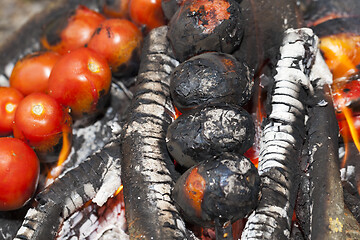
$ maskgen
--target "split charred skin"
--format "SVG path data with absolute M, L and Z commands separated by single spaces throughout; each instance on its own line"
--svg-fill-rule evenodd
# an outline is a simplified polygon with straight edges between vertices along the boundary
M 174 69 L 171 75 L 170 89 L 173 102 L 177 109 L 183 112 L 187 109 L 198 107 L 206 104 L 215 102 L 232 103 L 240 106 L 249 101 L 253 91 L 253 87 L 252 72 L 249 68 L 246 63 L 240 63 L 232 55 L 216 52 L 211 52 L 198 55 L 187 60 Z
M 178 207 L 188 221 L 206 227 L 210 227 L 216 225 L 216 220 L 221 226 L 229 222 L 233 222 L 239 219 L 246 217 L 257 205 L 260 186 L 260 180 L 257 170 L 250 160 L 237 154 L 231 153 L 222 153 L 224 154 L 213 159 L 206 160 L 194 166 L 185 172 L 176 182 L 172 195 Z M 223 237 L 219 239 L 228 239 Z
M 185 1 L 176 12 L 169 23 L 169 30 L 168 37 L 172 47 L 176 59 L 182 62 L 187 59 L 201 53 L 209 51 L 217 51 L 227 53 L 231 53 L 240 46 L 243 35 L 243 23 L 240 6 L 236 0 L 202 0 L 200 1 Z
M 165 26 L 151 31 L 145 40 L 137 82 L 137 86 L 124 129 L 121 152 L 123 156 L 122 165 L 122 176 L 124 187 L 124 199 L 130 239 L 187 239 L 191 237 L 171 198 L 171 191 L 177 174 L 173 163 L 166 149 L 165 137 L 166 131 L 172 119 L 167 108 L 170 98 L 169 86 L 171 70 L 178 65 L 178 61 L 173 58 L 166 35 L 169 28 Z
M 166 137 L 167 143 L 167 148 L 178 164 L 188 168 L 202 161 L 214 158 L 226 152 L 232 152 L 241 155 L 253 145 L 255 130 L 254 124 L 252 118 L 249 113 L 237 105 L 227 104 L 212 104 L 191 110 L 183 114 L 174 121 L 168 128 Z

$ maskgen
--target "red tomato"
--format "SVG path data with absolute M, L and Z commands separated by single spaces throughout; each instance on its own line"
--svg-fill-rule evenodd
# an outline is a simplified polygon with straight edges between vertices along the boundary
M 17 62 L 15 66 L 9 79 L 10 86 L 15 88 L 25 95 L 35 92 L 46 92 L 48 85 L 48 80 L 52 69 L 55 64 L 59 59 L 60 55 L 54 52 L 38 52 L 26 56 Z
M 61 54 L 63 54 L 69 51 L 82 47 L 87 43 L 97 27 L 101 22 L 105 20 L 105 17 L 101 15 L 101 14 L 87 8 L 87 7 L 80 5 L 76 10 L 71 16 L 64 15 L 62 18 L 58 18 L 54 23 L 48 25 L 47 29 L 45 29 L 43 37 L 41 38 L 41 42 L 45 48 L 52 50 Z
M 12 138 L 0 138 L 0 211 L 14 210 L 21 207 L 31 198 L 35 191 L 38 182 L 40 169 L 39 165 L 39 161 L 34 151 L 21 140 Z
M 8 87 L 0 87 L 0 117 L 1 115 L 0 122 L 0 136 L 4 136 L 9 135 L 12 133 L 12 126 L 15 114 L 16 109 L 19 103 L 23 98 L 23 96 L 19 91 L 14 88 Z
M 129 7 L 130 17 L 133 22 L 139 25 L 145 25 L 148 31 L 149 30 L 161 26 L 166 24 L 166 23 L 163 11 L 162 12 L 161 0 L 130 0 Z
M 64 111 L 63 107 L 53 98 L 46 94 L 42 93 L 32 93 L 24 98 L 19 104 L 15 114 L 14 123 L 14 137 L 18 138 L 28 143 L 29 145 L 34 147 L 36 151 L 44 152 L 51 151 L 53 147 L 57 145 L 61 138 L 64 127 L 70 127 L 71 121 L 68 112 Z
M 117 18 L 127 18 L 128 16 L 128 10 L 129 0 L 113 0 L 111 1 L 106 0 L 102 1 L 102 10 L 105 15 L 110 17 Z
M 54 67 L 49 79 L 49 95 L 56 99 L 62 105 L 70 107 L 72 111 L 72 115 L 76 118 L 80 118 L 85 114 L 91 114 L 95 113 L 103 107 L 109 92 L 111 83 L 111 71 L 109 65 L 103 57 L 90 49 L 86 48 L 80 48 L 65 55 L 60 59 Z
M 132 63 L 131 61 L 135 59 L 135 61 L 139 61 L 140 50 L 142 42 L 142 35 L 141 31 L 137 28 L 135 24 L 125 19 L 110 19 L 101 23 L 96 31 L 88 43 L 88 47 L 92 49 L 101 55 L 105 57 L 111 67 L 113 72 L 116 72 L 128 70 Z

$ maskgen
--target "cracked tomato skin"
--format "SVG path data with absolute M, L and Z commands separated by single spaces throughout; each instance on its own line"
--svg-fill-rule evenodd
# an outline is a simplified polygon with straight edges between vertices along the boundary
M 62 131 L 70 131 L 71 120 L 69 115 L 59 103 L 55 99 L 48 95 L 43 93 L 32 93 L 24 98 L 19 104 L 15 114 L 14 123 L 14 137 L 22 140 L 30 145 L 36 150 L 42 152 L 51 151 L 54 146 L 58 144 L 62 137 Z
M 55 52 L 48 51 L 46 52 L 38 52 L 30 54 L 19 60 L 16 64 L 9 79 L 10 86 L 15 88 L 19 90 L 22 94 L 27 95 L 34 92 L 46 92 L 48 85 L 48 80 L 52 69 L 56 62 L 60 59 L 61 55 Z
M 14 116 L 15 116 L 16 109 L 18 105 L 23 98 L 23 94 L 16 89 L 11 87 L 0 87 L 0 117 L 1 115 L 0 122 L 0 136 L 6 136 L 11 134 L 12 133 Z
M 148 32 L 154 28 L 159 27 L 166 24 L 165 17 L 162 8 L 161 4 L 161 0 L 130 0 L 129 7 L 130 17 L 132 21 L 138 25 L 145 25 Z
M 48 92 L 50 96 L 57 100 L 61 105 L 70 107 L 72 116 L 77 119 L 82 117 L 84 115 L 90 115 L 95 113 L 103 108 L 110 89 L 111 81 L 111 70 L 106 60 L 102 56 L 90 49 L 84 47 L 73 51 L 63 56 L 54 67 L 50 75 Z
M 141 32 L 135 24 L 128 20 L 124 19 L 109 19 L 101 23 L 88 43 L 88 47 L 104 57 L 108 62 L 114 74 L 115 73 L 121 73 L 126 75 L 130 72 L 137 70 L 140 54 L 143 37 Z
M 19 139 L 11 138 L 0 138 L 0 211 L 14 210 L 20 208 L 28 202 L 34 193 L 38 183 L 40 168 L 37 156 L 32 148 Z

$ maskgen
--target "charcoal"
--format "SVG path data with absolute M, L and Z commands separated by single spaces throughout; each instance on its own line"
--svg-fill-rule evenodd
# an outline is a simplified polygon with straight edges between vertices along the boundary
M 172 195 L 177 205 L 188 221 L 207 227 L 214 226 L 214 220 L 217 219 L 222 223 L 229 221 L 233 222 L 248 215 L 257 205 L 260 186 L 260 180 L 256 169 L 249 159 L 234 153 L 224 153 L 224 154 L 212 160 L 206 160 L 194 166 L 185 172 L 178 180 L 175 185 Z
M 145 239 L 188 239 L 190 235 L 170 196 L 176 176 L 175 167 L 166 149 L 165 137 L 166 131 L 172 119 L 168 107 L 170 96 L 169 90 L 170 78 L 170 72 L 155 70 L 162 68 L 160 62 L 166 63 L 171 70 L 176 67 L 178 63 L 173 57 L 166 36 L 168 28 L 164 26 L 151 31 L 145 40 L 143 52 L 144 59 L 149 59 L 141 63 L 139 74 L 137 80 L 137 85 L 126 122 L 123 129 L 122 144 L 122 178 L 124 186 L 124 199 L 130 239 L 134 239 L 140 236 Z M 162 61 L 157 60 L 162 57 Z
M 181 62 L 191 57 L 204 52 L 211 51 L 217 51 L 227 53 L 232 53 L 240 45 L 243 35 L 243 21 L 239 4 L 234 0 L 204 0 L 202 1 L 185 1 L 177 11 L 169 23 L 169 28 L 168 37 L 177 60 Z
M 217 104 L 213 105 L 207 105 L 203 107 L 189 111 L 179 117 L 169 126 L 166 137 L 167 143 L 167 147 L 170 153 L 179 164 L 188 168 L 202 161 L 210 159 L 225 152 L 233 152 L 238 154 L 242 154 L 252 146 L 255 132 L 254 124 L 250 115 L 239 106 L 228 104 Z
M 171 18 L 176 12 L 180 6 L 182 2 L 182 0 L 164 0 L 160 3 L 162 4 L 162 8 L 164 15 L 167 20 L 170 20 Z
M 171 76 L 170 89 L 173 102 L 176 107 L 182 112 L 187 109 L 197 107 L 212 102 L 226 102 L 236 104 L 241 106 L 249 100 L 251 96 L 253 88 L 252 74 L 246 63 L 240 63 L 232 56 L 228 54 L 213 52 L 198 55 L 182 63 L 172 72 Z

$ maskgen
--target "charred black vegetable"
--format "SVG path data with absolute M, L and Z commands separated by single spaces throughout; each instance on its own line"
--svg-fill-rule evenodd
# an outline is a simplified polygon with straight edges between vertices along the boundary
M 240 45 L 243 35 L 243 31 L 241 13 L 239 4 L 234 0 L 202 0 L 198 1 L 187 1 L 183 3 L 172 18 L 169 24 L 169 30 L 168 37 L 172 46 L 175 56 L 179 61 L 183 61 L 197 54 L 209 51 L 216 51 L 228 53 L 232 52 Z
M 259 193 L 260 178 L 254 165 L 247 158 L 234 154 L 226 153 L 212 160 L 207 160 L 191 168 L 182 175 L 178 180 L 175 185 L 172 195 L 177 205 L 186 218 L 191 222 L 205 226 L 213 226 L 216 219 L 222 224 L 228 221 L 235 221 L 246 216 L 256 207 Z
M 198 55 L 184 62 L 174 69 L 171 76 L 170 89 L 171 94 L 174 105 L 182 112 L 187 109 L 199 106 L 212 102 L 225 102 L 242 105 L 250 99 L 253 87 L 252 74 L 246 63 L 240 63 L 232 55 L 216 52 L 211 52 Z
M 255 132 L 253 122 L 251 116 L 242 108 L 235 105 L 210 105 L 197 109 L 192 110 L 182 115 L 170 125 L 167 134 L 167 146 L 170 153 L 181 166 L 190 167 L 201 161 L 214 158 L 214 156 L 228 152 L 234 152 L 238 154 L 242 154 L 252 146 Z

